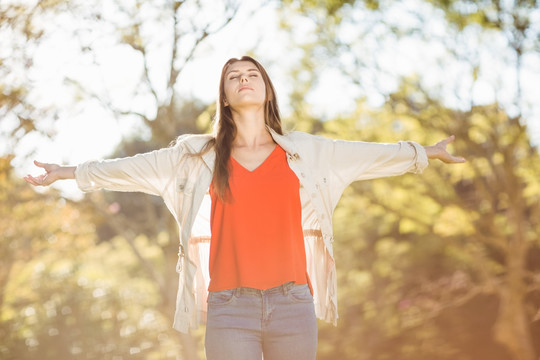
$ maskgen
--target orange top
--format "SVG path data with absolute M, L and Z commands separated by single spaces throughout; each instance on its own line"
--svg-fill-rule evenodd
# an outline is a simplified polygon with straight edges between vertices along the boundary
M 212 201 L 211 210 L 211 236 L 209 265 L 210 277 L 209 291 L 217 291 L 240 287 L 248 287 L 264 290 L 291 281 L 301 284 L 307 283 L 306 259 L 301 221 L 301 205 L 299 193 L 299 180 L 288 165 L 285 152 L 281 147 L 277 146 L 260 166 L 253 171 L 247 170 L 232 157 L 229 163 L 230 174 L 229 183 L 232 196 L 226 203 L 222 202 L 213 191 L 213 186 L 209 187 Z

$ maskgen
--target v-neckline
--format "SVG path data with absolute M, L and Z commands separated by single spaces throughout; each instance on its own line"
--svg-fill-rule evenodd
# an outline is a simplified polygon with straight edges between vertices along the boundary
M 252 170 L 247 169 L 247 168 L 238 161 L 231 155 L 230 157 L 233 162 L 237 164 L 240 168 L 249 173 L 252 174 L 256 172 L 264 166 L 269 160 L 273 155 L 273 154 L 277 152 L 277 148 L 280 146 L 276 144 L 274 148 L 271 152 L 257 167 Z

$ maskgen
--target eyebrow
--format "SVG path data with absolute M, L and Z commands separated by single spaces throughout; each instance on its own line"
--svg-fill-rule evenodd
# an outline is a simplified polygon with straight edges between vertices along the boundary
M 255 68 L 251 68 L 251 69 L 246 70 L 246 72 L 250 72 L 255 71 L 260 72 L 259 70 Z M 227 76 L 231 73 L 235 72 L 239 72 L 241 70 L 231 70 L 226 74 Z

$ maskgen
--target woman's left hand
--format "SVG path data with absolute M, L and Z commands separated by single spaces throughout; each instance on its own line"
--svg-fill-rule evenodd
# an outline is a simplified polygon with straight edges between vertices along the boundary
M 462 163 L 466 162 L 466 158 L 458 156 L 454 156 L 448 152 L 446 148 L 448 144 L 452 143 L 455 139 L 454 135 L 451 136 L 436 143 L 435 145 L 425 146 L 426 153 L 429 159 L 438 159 L 446 163 Z

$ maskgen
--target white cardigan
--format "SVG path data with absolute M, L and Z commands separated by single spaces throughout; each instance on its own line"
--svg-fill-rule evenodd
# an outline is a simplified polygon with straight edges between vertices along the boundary
M 207 290 L 209 282 L 208 268 L 210 233 L 210 200 L 208 189 L 212 180 L 215 156 L 213 149 L 201 156 L 194 155 L 211 139 L 211 135 L 185 135 L 179 138 L 175 146 L 127 158 L 86 162 L 78 166 L 75 173 L 78 186 L 84 191 L 103 189 L 118 191 L 137 191 L 161 196 L 180 227 L 180 247 L 178 264 L 179 282 L 173 328 L 186 333 L 190 327 L 195 328 L 206 320 Z M 308 272 L 314 291 L 315 308 L 317 317 L 336 324 L 338 316 L 337 309 L 337 279 L 332 247 L 333 236 L 332 214 L 345 188 L 354 181 L 399 175 L 406 172 L 421 173 L 429 163 L 424 148 L 415 142 L 401 142 L 390 144 L 335 140 L 300 132 L 279 135 L 269 129 L 276 143 L 286 151 L 289 165 L 300 180 L 300 194 L 302 206 L 302 224 L 304 233 Z

